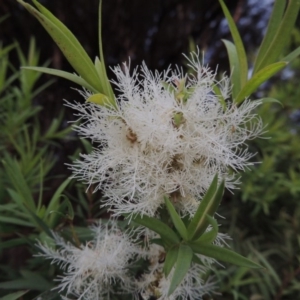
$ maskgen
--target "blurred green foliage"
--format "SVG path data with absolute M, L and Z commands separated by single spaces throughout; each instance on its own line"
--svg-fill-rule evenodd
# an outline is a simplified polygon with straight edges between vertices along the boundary
M 260 162 L 242 174 L 240 189 L 228 196 L 220 207 L 219 213 L 226 218 L 223 222 L 223 231 L 228 232 L 232 239 L 232 247 L 240 253 L 249 257 L 266 268 L 262 270 L 249 270 L 231 267 L 216 272 L 221 284 L 222 297 L 215 297 L 211 299 L 249 299 L 253 300 L 268 299 L 298 299 L 300 292 L 300 196 L 300 153 L 299 149 L 300 141 L 300 91 L 298 81 L 298 77 L 300 73 L 300 60 L 299 58 L 279 77 L 270 84 L 268 95 L 279 100 L 283 105 L 267 103 L 262 105 L 257 112 L 262 118 L 266 127 L 265 133 L 261 139 L 256 139 L 249 144 L 253 151 L 258 153 L 253 160 Z M 299 36 L 300 30 L 295 30 L 293 41 Z M 284 74 L 291 75 L 284 80 Z
M 57 141 L 66 137 L 71 129 L 67 128 L 60 130 L 60 126 L 63 116 L 63 112 L 58 118 L 54 119 L 46 132 L 41 131 L 39 119 L 43 113 L 42 108 L 33 102 L 35 96 L 52 84 L 51 80 L 35 89 L 34 87 L 41 74 L 18 68 L 22 65 L 39 66 L 39 54 L 35 46 L 35 41 L 32 37 L 27 55 L 22 52 L 17 42 L 11 45 L 5 46 L 0 45 L 0 149 L 1 153 L 0 178 L 0 252 L 1 258 L 0 271 L 0 296 L 6 295 L 8 291 L 24 289 L 42 291 L 51 288 L 54 284 L 44 275 L 54 275 L 54 268 L 43 267 L 44 272 L 38 272 L 36 268 L 41 268 L 44 262 L 40 259 L 31 257 L 35 252 L 35 244 L 37 238 L 44 240 L 47 234 L 51 235 L 50 228 L 54 228 L 60 220 L 59 212 L 64 212 L 67 208 L 66 200 L 62 201 L 61 194 L 70 180 L 65 180 L 57 190 L 52 192 L 52 197 L 46 207 L 43 197 L 47 189 L 46 184 L 47 177 L 55 162 L 53 149 L 53 145 L 57 145 Z M 17 70 L 9 59 L 10 51 L 16 51 L 19 61 Z M 2 299 L 18 299 L 24 292 L 19 292 Z M 28 297 L 33 296 L 29 292 Z

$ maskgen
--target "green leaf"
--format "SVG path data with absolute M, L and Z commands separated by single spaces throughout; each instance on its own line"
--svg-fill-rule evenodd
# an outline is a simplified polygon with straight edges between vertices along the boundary
M 187 230 L 181 218 L 176 211 L 174 207 L 168 198 L 169 197 L 164 197 L 165 203 L 174 225 L 181 237 L 185 240 L 187 240 L 188 236 L 187 234 Z
M 106 77 L 107 81 L 108 80 L 106 74 L 105 66 L 103 64 L 99 59 L 97 56 L 95 59 L 95 68 L 97 73 L 100 79 L 101 78 Z M 103 93 L 107 95 L 107 97 L 109 97 L 107 93 L 106 92 L 105 87 L 106 89 L 106 85 L 104 85 L 104 81 L 100 81 L 99 84 L 101 87 L 101 91 L 102 89 Z M 105 72 L 103 74 L 103 68 Z
M 45 292 L 44 292 L 33 299 L 31 300 L 60 300 L 62 299 L 61 296 L 57 290 L 50 289 L 52 290 L 49 290 Z
M 263 40 L 260 46 L 254 65 L 254 69 L 253 74 L 255 74 L 257 70 L 258 65 L 260 64 L 263 57 L 265 56 L 266 52 L 270 45 L 274 37 L 275 36 L 281 21 L 284 11 L 286 4 L 286 2 L 281 0 L 276 0 L 274 4 L 273 10 L 267 27 L 267 31 Z
M 12 158 L 7 154 L 6 154 L 4 158 L 4 160 L 3 164 L 5 168 L 6 172 L 6 174 L 10 180 L 14 187 L 18 192 L 22 198 L 23 202 L 33 211 L 37 210 L 36 209 L 35 201 L 34 200 L 30 189 L 22 173 L 19 165 L 17 161 Z
M 169 296 L 174 292 L 177 287 L 181 282 L 184 278 L 190 267 L 192 260 L 193 256 L 193 252 L 191 248 L 189 246 L 185 245 L 180 245 L 176 262 L 175 268 L 170 284 L 168 295 Z
M 240 76 L 241 88 L 246 84 L 248 75 L 248 66 L 246 53 L 244 48 L 243 43 L 235 23 L 230 13 L 223 0 L 219 0 L 220 3 L 224 14 L 228 22 L 228 23 L 233 39 L 236 48 L 239 64 L 239 72 Z
M 46 233 L 49 237 L 53 238 L 53 235 L 50 229 L 45 222 L 34 213 L 28 208 L 28 211 L 31 216 L 37 227 L 38 228 Z
M 104 92 L 101 90 L 99 90 L 99 78 L 94 66 L 91 60 L 81 45 L 76 38 L 66 26 L 60 21 L 49 11 L 43 6 L 35 0 L 33 0 L 34 3 L 39 10 L 39 11 L 30 5 L 21 0 L 17 0 L 20 4 L 26 8 L 32 15 L 36 17 L 41 24 L 51 36 L 63 53 L 66 58 L 75 70 L 87 83 L 100 92 Z
M 290 63 L 292 61 L 300 55 L 300 46 L 298 47 L 293 51 L 282 59 L 280 60 L 282 61 Z
M 167 277 L 171 271 L 177 259 L 179 251 L 179 247 L 175 246 L 176 247 L 173 247 L 168 251 L 166 255 L 163 269 L 164 271 L 165 277 Z
M 224 191 L 224 179 L 217 188 L 217 184 L 218 178 L 216 174 L 208 190 L 205 195 L 201 201 L 199 206 L 192 220 L 188 227 L 188 234 L 189 240 L 196 239 L 196 240 L 204 233 L 206 229 L 209 224 L 206 215 L 213 216 L 219 205 Z
M 111 101 L 111 103 L 115 105 L 115 100 L 113 91 L 110 83 L 108 79 L 106 70 L 103 52 L 102 37 L 102 0 L 100 0 L 99 4 L 98 19 L 98 31 L 99 37 L 98 35 L 99 43 L 99 50 L 101 63 L 100 66 L 100 71 L 99 68 L 100 74 L 100 79 L 103 79 L 103 87 L 104 85 L 103 93 L 107 95 Z
M 74 83 L 86 88 L 91 91 L 93 92 L 97 92 L 97 90 L 87 83 L 84 79 L 77 75 L 67 72 L 50 68 L 40 67 L 22 67 L 22 69 L 25 69 L 35 71 L 60 77 L 68 80 L 74 82 Z
M 111 108 L 112 106 L 112 104 L 110 100 L 106 95 L 99 93 L 91 95 L 87 100 L 85 101 L 90 102 L 106 107 Z M 115 105 L 114 106 L 115 108 Z
M 178 112 L 173 114 L 173 119 L 174 125 L 178 128 L 183 122 L 184 121 L 183 114 L 182 112 Z
M 6 48 L 1 49 L 1 44 L 0 47 L 0 58 L 5 55 L 17 46 L 17 43 L 13 43 L 15 44 L 12 44 L 8 46 L 4 47 Z
M 254 91 L 256 91 L 259 86 L 266 81 L 275 74 L 284 68 L 287 64 L 286 62 L 279 62 L 272 64 L 264 68 L 258 72 L 251 78 L 240 92 L 236 98 L 235 103 L 239 104 L 244 101 L 246 97 L 250 96 Z
M 203 233 L 198 240 L 195 241 L 197 242 L 208 243 L 212 243 L 216 239 L 218 232 L 218 225 L 216 220 L 210 216 L 208 215 L 206 215 L 207 222 L 212 226 L 212 229 L 207 232 Z
M 0 250 L 8 248 L 13 248 L 21 245 L 26 244 L 26 239 L 24 238 L 14 238 L 16 239 L 12 239 L 5 241 L 1 241 L 0 246 Z
M 71 203 L 69 199 L 65 198 L 63 202 L 62 202 L 60 206 L 60 210 L 62 210 L 63 211 L 65 207 L 67 209 L 67 213 L 66 216 L 69 220 L 73 220 L 74 218 L 74 211 Z
M 277 60 L 285 46 L 287 45 L 290 35 L 291 31 L 294 26 L 299 11 L 300 5 L 300 0 L 288 0 L 288 5 L 282 20 L 279 27 L 276 29 L 276 33 L 273 38 L 271 43 L 269 43 L 269 47 L 261 58 L 255 69 L 255 73 L 260 71 L 268 65 L 273 63 Z
M 7 14 L 0 17 L 0 23 L 1 23 L 6 20 L 6 19 L 10 17 L 10 14 Z
M 45 214 L 47 217 L 50 213 L 52 211 L 58 208 L 59 202 L 60 197 L 62 193 L 70 182 L 71 181 L 70 178 L 66 178 L 57 189 L 50 200 L 46 210 Z
M 17 292 L 6 295 L 5 296 L 0 298 L 0 300 L 16 300 L 18 299 L 27 293 L 29 291 L 21 291 Z
M 33 224 L 29 222 L 16 217 L 6 216 L 0 216 L 0 223 L 4 223 L 17 225 L 31 227 L 35 226 Z
M 142 217 L 137 215 L 132 217 L 132 221 L 140 225 L 142 225 L 152 230 L 160 235 L 162 239 L 168 241 L 173 244 L 179 243 L 180 240 L 176 233 L 169 227 L 164 223 L 157 219 L 143 215 Z
M 47 224 L 49 224 L 49 228 L 54 228 L 59 222 L 62 219 L 67 220 L 65 219 L 72 220 L 74 219 L 74 211 L 71 203 L 68 198 L 64 195 L 61 196 L 61 198 L 65 198 L 64 199 L 61 203 L 59 201 L 58 204 L 59 204 L 58 207 L 57 207 L 49 213 L 51 217 Z
M 160 82 L 163 87 L 167 92 L 168 90 L 171 94 L 175 94 L 176 93 L 176 89 L 173 85 L 166 82 L 160 81 L 162 82 Z
M 268 97 L 267 98 L 263 98 L 254 100 L 252 101 L 259 101 L 263 103 L 261 104 L 270 103 L 275 103 L 280 104 L 283 108 L 283 104 L 278 100 L 274 98 Z
M 192 261 L 197 264 L 202 265 L 204 265 L 200 258 L 199 258 L 194 252 Z
M 22 289 L 28 289 L 42 291 L 49 289 L 53 287 L 53 284 L 47 281 L 39 274 L 27 271 L 26 273 L 26 277 L 9 281 L 1 282 L 0 285 L 0 289 L 9 289 L 13 290 Z M 22 273 L 24 272 L 26 271 L 22 271 Z
M 222 40 L 226 47 L 229 59 L 230 65 L 231 76 L 232 90 L 232 95 L 235 100 L 236 95 L 237 96 L 241 89 L 241 80 L 239 62 L 237 51 L 235 45 L 231 42 L 226 40 Z
M 154 238 L 156 239 L 151 239 L 150 242 L 152 244 L 156 244 L 161 246 L 165 248 L 166 245 L 165 245 L 164 241 L 160 238 Z
M 262 268 L 261 266 L 244 257 L 237 253 L 228 249 L 213 245 L 209 244 L 190 242 L 188 244 L 194 252 L 209 257 L 225 262 L 227 262 L 241 267 L 254 268 Z

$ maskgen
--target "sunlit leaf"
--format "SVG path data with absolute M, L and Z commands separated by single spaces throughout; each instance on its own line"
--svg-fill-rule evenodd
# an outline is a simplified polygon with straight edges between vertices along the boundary
M 99 105 L 111 108 L 112 106 L 112 104 L 110 100 L 107 96 L 103 94 L 97 93 L 92 95 L 85 101 L 90 102 L 91 102 Z

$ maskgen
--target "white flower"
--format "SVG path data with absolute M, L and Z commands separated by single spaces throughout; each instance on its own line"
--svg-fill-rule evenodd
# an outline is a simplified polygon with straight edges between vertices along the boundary
M 92 228 L 93 233 L 95 237 L 92 241 L 78 247 L 66 242 L 59 236 L 55 234 L 55 243 L 59 249 L 55 250 L 46 245 L 39 244 L 39 248 L 44 252 L 38 255 L 50 259 L 55 263 L 61 266 L 59 267 L 64 270 L 64 275 L 58 278 L 59 283 L 58 288 L 62 291 L 67 292 L 67 295 L 74 295 L 78 297 L 77 299 L 94 300 L 107 299 L 109 293 L 113 284 L 117 284 L 121 286 L 121 291 L 130 292 L 132 288 L 131 280 L 127 272 L 127 268 L 130 260 L 140 251 L 130 240 L 129 236 L 122 232 L 117 228 L 116 223 L 111 221 L 106 225 L 99 225 Z
M 197 75 L 187 75 L 177 68 L 173 71 L 169 69 L 161 74 L 157 72 L 151 73 L 144 64 L 130 75 L 129 69 L 124 63 L 123 70 L 120 66 L 113 68 L 118 81 L 113 81 L 119 92 L 117 99 L 117 108 L 110 108 L 91 103 L 82 104 L 76 103 L 67 105 L 78 111 L 78 116 L 84 121 L 76 128 L 82 136 L 92 139 L 97 145 L 93 152 L 86 155 L 82 154 L 82 161 L 76 161 L 72 168 L 74 176 L 103 191 L 107 205 L 114 211 L 114 215 L 125 213 L 139 213 L 153 216 L 164 202 L 163 195 L 169 196 L 182 214 L 193 215 L 203 195 L 211 183 L 216 173 L 226 181 L 226 188 L 233 189 L 238 181 L 234 173 L 252 164 L 249 160 L 252 156 L 245 145 L 245 141 L 257 137 L 262 131 L 262 121 L 253 111 L 261 102 L 245 100 L 239 107 L 227 101 L 220 101 L 221 97 L 226 100 L 230 95 L 230 81 L 225 75 L 220 81 L 216 81 L 216 74 L 201 65 L 195 55 L 189 62 Z M 213 92 L 217 85 L 221 96 Z M 87 99 L 91 94 L 83 93 Z

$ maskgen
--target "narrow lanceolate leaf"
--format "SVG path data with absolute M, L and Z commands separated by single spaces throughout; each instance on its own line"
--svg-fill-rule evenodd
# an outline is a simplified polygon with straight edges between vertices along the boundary
M 278 62 L 268 66 L 261 70 L 257 73 L 251 78 L 240 92 L 236 98 L 234 102 L 238 104 L 244 101 L 246 97 L 250 96 L 254 91 L 256 91 L 259 86 L 270 78 L 285 67 L 288 64 L 285 62 Z
M 213 216 L 219 205 L 223 195 L 224 189 L 224 182 L 223 180 L 217 188 L 217 174 L 213 180 L 207 192 L 203 198 L 192 220 L 188 227 L 188 236 L 189 240 L 196 240 L 204 233 L 207 228 L 209 224 L 208 220 L 206 216 L 208 215 Z
M 62 211 L 66 210 L 65 216 L 70 220 L 73 220 L 74 218 L 74 211 L 71 203 L 69 199 L 65 198 L 63 202 L 60 205 L 59 209 Z
M 279 26 L 274 26 L 276 33 L 273 33 L 273 38 L 271 42 L 269 42 L 267 50 L 264 49 L 264 55 L 261 55 L 259 62 L 255 66 L 255 73 L 260 71 L 266 66 L 273 63 L 277 60 L 285 46 L 287 45 L 290 35 L 291 30 L 294 26 L 299 11 L 300 5 L 300 0 L 289 0 L 287 8 L 281 21 Z M 281 13 L 282 7 L 283 4 L 276 4 L 281 7 L 278 10 L 280 9 L 279 13 Z M 285 3 L 286 1 L 281 1 Z
M 193 252 L 191 248 L 189 246 L 185 245 L 180 245 L 177 258 L 174 272 L 171 281 L 168 293 L 169 297 L 175 290 L 184 278 L 190 267 L 192 260 L 193 256 Z
M 115 102 L 113 105 L 110 100 L 106 95 L 99 93 L 98 93 L 90 96 L 86 101 L 89 102 L 95 103 L 100 105 L 103 106 L 110 108 L 115 107 Z
M 68 80 L 74 82 L 74 83 L 86 88 L 87 89 L 93 92 L 97 92 L 97 90 L 95 89 L 90 85 L 81 77 L 77 75 L 67 72 L 50 68 L 40 67 L 23 67 L 21 68 L 35 71 L 48 74 L 57 76 Z
M 0 300 L 16 300 L 21 298 L 19 297 L 21 297 L 27 293 L 29 291 L 17 291 L 19 292 L 12 293 L 4 296 L 0 298 Z
M 176 247 L 173 247 L 167 252 L 165 260 L 163 269 L 164 271 L 165 277 L 167 277 L 171 271 L 177 259 L 179 250 L 179 247 L 175 246 Z
M 290 63 L 292 61 L 300 55 L 300 47 L 297 47 L 296 49 L 282 59 L 280 60 L 282 61 Z
M 49 237 L 53 238 L 53 235 L 50 229 L 47 224 L 34 213 L 29 209 L 28 208 L 28 212 L 32 218 L 33 221 L 36 225 L 36 227 L 45 232 Z
M 244 257 L 237 253 L 228 249 L 220 247 L 215 245 L 200 243 L 198 243 L 192 242 L 188 244 L 194 252 L 209 257 L 225 262 L 233 264 L 241 267 L 254 268 L 262 268 L 261 266 Z
M 36 211 L 36 205 L 30 188 L 27 183 L 25 178 L 21 170 L 19 165 L 16 160 L 11 158 L 9 155 L 5 155 L 3 164 L 6 172 L 6 176 L 10 179 L 10 181 L 14 183 L 14 187 L 20 196 L 22 200 L 23 204 L 27 205 L 27 207 L 29 207 L 31 211 Z
M 204 264 L 200 258 L 194 253 L 193 255 L 192 262 L 193 262 L 200 265 L 204 265 Z
M 280 104 L 283 108 L 283 104 L 278 100 L 274 98 L 268 97 L 267 98 L 263 98 L 254 100 L 252 101 L 260 101 L 262 104 L 267 103 L 275 103 Z
M 235 99 L 241 89 L 241 80 L 239 62 L 237 51 L 235 45 L 229 41 L 225 40 L 222 40 L 225 45 L 229 59 L 231 73 L 232 93 L 233 99 Z
M 101 63 L 100 68 L 100 76 L 101 80 L 103 77 L 103 87 L 104 85 L 103 93 L 106 94 L 114 103 L 114 94 L 110 83 L 108 79 L 106 70 L 105 65 L 104 57 L 103 53 L 102 36 L 102 0 L 100 0 L 99 6 L 98 17 L 98 27 L 99 51 Z
M 173 244 L 179 243 L 180 240 L 176 233 L 169 227 L 164 223 L 157 219 L 143 215 L 145 216 L 134 216 L 131 220 L 138 224 L 146 227 L 152 230 L 160 235 L 162 239 L 163 239 L 172 243 Z
M 223 0 L 219 0 L 220 3 L 224 14 L 228 22 L 228 23 L 233 39 L 237 52 L 240 70 L 241 86 L 242 88 L 246 83 L 248 75 L 248 67 L 247 58 L 243 43 L 235 23 L 230 13 Z
M 33 16 L 35 16 L 42 25 L 51 36 L 63 53 L 69 62 L 75 70 L 87 83 L 100 92 L 104 92 L 99 89 L 99 78 L 94 66 L 91 60 L 81 45 L 76 38 L 66 26 L 61 22 L 49 11 L 35 0 L 33 0 L 34 3 L 40 11 L 40 12 L 36 9 L 30 5 L 21 0 L 17 0 L 20 4 L 24 6 Z
M 174 225 L 181 237 L 185 240 L 187 240 L 187 230 L 181 218 L 176 211 L 170 200 L 166 197 L 164 197 L 166 206 L 171 217 L 172 221 Z
M 68 177 L 56 190 L 48 204 L 45 214 L 46 218 L 53 210 L 58 209 L 58 208 L 60 205 L 59 201 L 62 194 L 62 193 L 70 182 L 70 180 Z
M 210 216 L 208 215 L 206 215 L 207 222 L 212 226 L 211 230 L 208 231 L 201 235 L 199 239 L 195 242 L 210 243 L 214 242 L 217 236 L 218 232 L 218 225 L 216 220 Z
M 165 248 L 166 247 L 166 243 L 164 243 L 164 242 L 161 238 L 157 238 L 155 239 L 151 239 L 150 242 L 152 244 L 156 244 L 161 246 Z
M 281 21 L 286 4 L 286 1 L 278 0 L 276 0 L 273 9 L 268 25 L 266 34 L 259 48 L 258 53 L 255 60 L 253 74 L 255 74 L 257 70 L 257 68 L 260 64 L 262 59 L 265 55 L 274 37 L 275 36 Z

